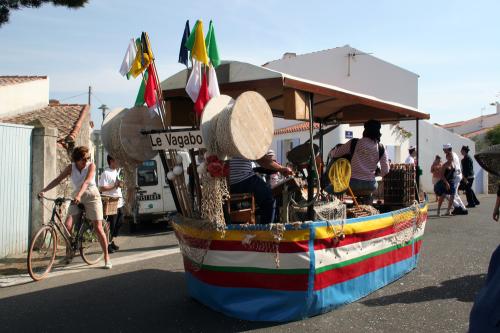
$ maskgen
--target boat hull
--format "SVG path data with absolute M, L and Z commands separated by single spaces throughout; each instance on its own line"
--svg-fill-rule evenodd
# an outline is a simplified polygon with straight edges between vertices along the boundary
M 208 232 L 185 220 L 175 221 L 174 226 L 183 256 L 189 294 L 202 303 L 229 316 L 252 321 L 275 321 L 279 322 L 298 320 L 323 313 L 355 301 L 398 279 L 416 267 L 418 260 L 427 217 L 427 204 L 373 216 L 346 220 L 342 227 L 332 222 L 318 221 L 286 226 L 285 231 L 267 230 L 269 226 L 261 225 L 249 226 L 231 225 L 223 232 Z M 340 229 L 345 235 L 345 239 L 339 240 Z

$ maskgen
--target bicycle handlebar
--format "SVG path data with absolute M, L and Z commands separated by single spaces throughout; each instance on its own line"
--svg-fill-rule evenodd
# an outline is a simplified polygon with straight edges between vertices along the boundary
M 68 201 L 73 201 L 73 199 L 71 198 L 63 197 L 53 198 L 41 197 L 41 199 L 46 199 L 44 200 L 52 201 L 57 203 L 58 202 L 62 203 Z

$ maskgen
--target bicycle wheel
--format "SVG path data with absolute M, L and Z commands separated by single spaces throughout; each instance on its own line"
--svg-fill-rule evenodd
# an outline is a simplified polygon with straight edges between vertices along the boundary
M 32 240 L 29 250 L 27 261 L 28 270 L 29 274 L 33 280 L 38 281 L 44 278 L 51 270 L 56 255 L 57 243 L 57 237 L 56 230 L 50 226 L 43 226 L 35 235 Z
M 92 223 L 85 221 L 80 229 L 79 234 L 79 245 L 80 254 L 82 258 L 87 264 L 92 265 L 98 263 L 103 257 L 103 251 L 101 246 L 95 229 Z M 109 239 L 109 227 L 107 222 L 103 221 L 102 223 L 107 239 Z

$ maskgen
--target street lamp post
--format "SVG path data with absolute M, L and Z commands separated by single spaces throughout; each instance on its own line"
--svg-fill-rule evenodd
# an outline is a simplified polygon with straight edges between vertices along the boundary
M 98 109 L 102 110 L 102 119 L 100 136 L 101 160 L 100 174 L 104 169 L 104 147 L 102 141 L 102 126 L 106 116 L 106 110 L 110 109 L 104 104 L 102 104 Z

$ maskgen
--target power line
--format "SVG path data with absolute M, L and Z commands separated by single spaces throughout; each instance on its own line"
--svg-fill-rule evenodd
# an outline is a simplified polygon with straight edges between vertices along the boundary
M 72 96 L 61 99 L 60 100 L 60 101 L 64 101 L 70 99 L 78 97 L 85 95 L 87 95 L 87 92 L 83 92 L 85 93 L 82 93 Z
M 92 94 L 92 96 L 96 98 L 101 104 L 105 104 L 94 92 L 90 93 Z

